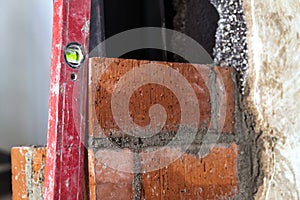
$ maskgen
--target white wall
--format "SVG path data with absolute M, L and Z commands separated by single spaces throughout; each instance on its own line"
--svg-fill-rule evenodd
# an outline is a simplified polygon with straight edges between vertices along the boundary
M 250 94 L 247 99 L 247 104 L 252 107 L 251 111 L 256 115 L 257 123 L 257 129 L 263 131 L 261 138 L 264 142 L 264 148 L 262 152 L 262 161 L 264 173 L 264 178 L 262 186 L 260 187 L 256 196 L 256 200 L 279 200 L 283 199 L 296 200 L 300 199 L 300 123 L 300 32 L 300 4 L 299 0 L 251 0 L 245 1 L 246 13 L 249 30 L 250 66 L 248 83 L 249 83 Z
M 0 150 L 5 150 L 9 151 L 12 145 L 35 144 L 45 144 L 47 131 L 48 103 L 50 64 L 51 48 L 52 12 L 53 0 L 0 0 L 1 5 L 0 8 L 0 70 Z

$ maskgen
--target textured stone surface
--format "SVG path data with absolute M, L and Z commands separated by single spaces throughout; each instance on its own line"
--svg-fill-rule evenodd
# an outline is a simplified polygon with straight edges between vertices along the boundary
M 218 24 L 216 35 L 216 44 L 214 50 L 214 61 L 216 65 L 226 67 L 234 67 L 239 73 L 239 82 L 240 90 L 243 95 L 245 87 L 248 65 L 248 59 L 247 36 L 246 38 L 247 31 L 247 27 L 244 14 L 243 4 L 243 0 L 209 0 L 214 5 L 218 12 L 220 17 Z
M 217 65 L 229 67 L 234 67 L 238 70 L 244 70 L 248 67 L 247 46 L 247 42 L 246 38 L 247 28 L 244 15 L 243 4 L 243 0 L 229 0 L 211 0 L 211 2 L 215 7 L 218 11 L 220 18 L 218 25 L 216 36 L 216 45 L 214 51 L 214 58 Z
M 280 0 L 276 1 L 266 0 L 250 0 L 245 2 L 245 10 L 249 32 L 248 37 L 250 54 L 249 89 L 246 103 L 249 107 L 250 112 L 254 114 L 257 122 L 256 131 L 262 130 L 261 138 L 264 144 L 264 148 L 262 152 L 262 157 L 264 176 L 263 184 L 259 189 L 255 199 L 300 199 L 300 148 L 299 144 L 300 140 L 300 117 L 299 113 L 300 107 L 300 38 L 299 34 L 300 18 L 300 4 L 298 0 Z

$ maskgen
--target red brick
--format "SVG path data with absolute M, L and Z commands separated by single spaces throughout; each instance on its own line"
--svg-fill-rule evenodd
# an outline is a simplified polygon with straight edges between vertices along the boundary
M 217 73 L 218 78 L 217 79 L 217 80 L 221 80 L 221 85 L 223 85 L 226 93 L 222 92 L 223 88 L 219 91 L 224 95 L 226 101 L 223 102 L 227 104 L 224 104 L 220 105 L 220 108 L 225 108 L 225 115 L 223 128 L 223 132 L 228 133 L 233 133 L 234 129 L 234 123 L 235 103 L 234 92 L 235 90 L 231 75 L 233 70 L 232 68 L 216 67 L 214 69 Z
M 201 69 L 201 75 L 192 64 L 172 63 L 149 61 L 128 60 L 122 59 L 98 58 L 92 58 L 90 65 L 89 100 L 89 120 L 90 134 L 97 137 L 105 137 L 102 133 L 108 133 L 112 131 L 120 131 L 120 129 L 114 121 L 111 109 L 111 101 L 112 93 L 118 81 L 128 72 L 142 64 L 150 63 L 157 64 L 163 64 L 165 67 L 176 70 L 187 80 L 192 87 L 197 97 L 200 111 L 199 128 L 205 122 L 209 125 L 211 116 L 210 99 L 209 89 L 207 88 L 208 82 L 209 70 L 207 66 L 201 65 L 194 65 Z M 179 101 L 170 89 L 156 84 L 150 83 L 136 90 L 131 96 L 129 108 L 131 116 L 136 124 L 143 126 L 148 125 L 150 121 L 149 114 L 149 109 L 152 105 L 157 103 L 162 105 L 166 110 L 168 117 L 165 125 L 164 130 L 174 130 L 180 122 L 181 116 L 181 111 Z M 224 132 L 233 133 L 233 127 L 234 119 L 233 115 L 234 111 L 233 84 L 231 78 L 231 71 L 223 68 L 214 68 L 218 75 L 220 73 L 224 83 L 227 100 L 227 105 L 222 105 L 226 110 Z M 170 74 L 163 74 L 167 78 Z M 112 136 L 118 136 L 117 134 Z
M 12 162 L 12 190 L 13 188 L 12 198 L 17 200 L 18 199 L 28 199 L 27 195 L 26 182 L 26 159 L 25 157 L 27 150 L 26 148 L 13 148 L 11 152 Z
M 96 192 L 96 184 L 95 167 L 95 159 L 93 150 L 89 149 L 88 152 L 88 166 L 89 180 L 88 178 L 89 186 L 89 199 L 91 200 L 95 200 L 97 199 Z
M 197 200 L 204 199 L 202 200 L 211 199 L 228 199 L 238 193 L 237 161 L 238 147 L 234 144 L 228 147 L 215 146 L 207 156 L 203 158 L 200 158 L 191 154 L 184 154 L 177 160 L 166 167 L 150 172 L 142 173 L 142 199 L 152 200 L 153 199 L 190 199 Z M 163 160 L 168 156 L 164 154 L 159 157 L 156 156 L 155 162 L 164 162 Z M 180 149 L 173 149 L 174 153 L 179 153 Z
M 90 177 L 89 175 L 90 183 L 90 199 L 125 200 L 130 199 L 134 199 L 135 191 L 133 185 L 134 174 L 133 173 L 133 157 L 131 153 L 126 156 L 117 157 L 119 156 L 121 151 L 125 152 L 126 150 L 119 151 L 105 150 L 99 150 L 94 154 L 91 150 L 89 153 L 89 167 Z M 132 172 L 122 171 L 122 169 L 128 169 Z M 121 168 L 116 168 L 119 166 Z

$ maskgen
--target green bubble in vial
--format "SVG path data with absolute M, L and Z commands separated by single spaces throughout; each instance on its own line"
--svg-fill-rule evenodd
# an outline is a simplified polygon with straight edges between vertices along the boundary
M 79 53 L 75 50 L 68 50 L 66 53 L 66 58 L 68 62 L 76 63 L 80 62 L 81 58 Z

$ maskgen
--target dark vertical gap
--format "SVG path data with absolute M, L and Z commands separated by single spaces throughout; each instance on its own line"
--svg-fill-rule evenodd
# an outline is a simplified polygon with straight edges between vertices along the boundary
M 105 30 L 104 23 L 104 17 L 103 0 L 91 0 L 91 7 L 90 16 L 91 14 L 90 23 L 90 39 L 89 50 L 90 52 L 99 44 L 105 39 L 105 33 L 104 28 Z
M 105 37 L 108 38 L 112 36 L 121 32 L 135 28 L 142 27 L 143 20 L 141 16 L 142 16 L 142 1 L 140 0 L 104 0 L 104 15 Z
M 141 0 L 104 0 L 105 32 L 105 37 L 108 38 L 114 35 L 131 29 L 143 27 L 143 20 L 142 15 L 143 5 Z M 122 58 L 132 58 L 141 59 L 145 58 L 145 50 L 136 50 L 138 51 L 129 52 L 122 56 Z M 110 57 L 110 52 L 113 51 L 112 47 L 107 46 L 107 57 Z
M 203 46 L 212 57 L 213 53 L 213 49 L 215 44 L 215 34 L 219 17 L 217 12 L 211 3 L 207 0 L 192 0 L 188 1 L 180 0 L 174 0 L 170 1 L 164 0 L 125 0 L 121 1 L 115 0 L 92 0 L 91 16 L 90 43 L 90 50 L 96 47 L 103 40 L 121 32 L 135 28 L 146 27 L 164 27 L 182 32 L 193 38 Z M 122 56 L 124 58 L 129 58 L 155 60 L 159 60 L 176 61 L 172 53 L 159 50 L 149 49 L 143 49 L 130 52 Z M 170 38 L 166 38 L 166 42 L 172 42 Z M 178 27 L 178 24 L 184 24 L 184 27 Z M 177 59 L 177 61 L 184 61 L 183 59 Z M 181 19 L 181 23 L 177 21 Z
M 88 155 L 88 151 L 86 147 L 84 150 L 84 156 L 85 154 L 84 161 L 84 169 L 83 184 L 84 182 L 83 187 L 83 199 L 90 199 L 90 191 L 91 187 L 90 189 L 89 178 L 90 174 L 89 172 Z
M 219 15 L 215 7 L 211 4 L 209 0 L 188 0 L 186 6 L 187 10 L 185 28 L 186 28 L 185 33 L 197 41 L 213 58 L 213 50 L 215 46 L 215 38 L 217 26 L 219 19 Z
M 163 5 L 164 0 L 141 0 L 142 2 L 142 11 L 143 9 L 142 18 L 143 19 L 142 26 L 145 27 L 165 27 L 164 23 L 165 21 L 165 16 L 164 3 Z M 155 49 L 146 49 L 145 52 L 145 58 L 148 60 L 158 60 L 167 61 L 166 51 Z M 150 42 L 153 38 L 152 39 L 151 35 L 147 35 L 145 38 Z M 163 41 L 160 42 L 163 43 Z
M 182 33 L 183 33 L 192 38 L 200 44 L 209 54 L 213 59 L 213 53 L 215 45 L 216 37 L 216 32 L 218 24 L 219 18 L 220 18 L 218 13 L 214 6 L 211 4 L 209 0 L 172 0 L 172 5 L 175 12 L 175 16 L 173 18 L 173 29 Z M 180 62 L 185 62 L 181 58 L 175 55 L 174 57 L 175 61 Z
M 165 28 L 169 29 L 174 30 L 174 18 L 176 14 L 173 4 L 173 0 L 164 0 L 164 4 L 165 22 Z M 170 52 L 167 52 L 167 61 L 172 62 L 174 62 L 175 61 L 174 56 L 174 54 Z M 171 38 L 166 38 L 166 42 L 169 43 L 173 42 L 172 41 Z
M 164 13 L 164 0 L 96 0 L 92 0 L 91 16 L 90 33 L 90 51 L 94 49 L 99 43 L 105 39 L 127 30 L 144 27 L 164 27 L 165 16 Z M 151 49 L 142 49 L 126 53 L 126 54 L 120 57 L 125 58 L 142 59 L 151 60 L 161 60 L 165 61 L 167 60 L 165 52 L 161 50 Z M 109 52 L 113 51 L 112 47 L 107 46 L 106 57 L 111 57 Z M 151 35 L 146 35 L 144 39 L 151 41 Z
M 90 43 L 90 50 L 96 47 L 101 41 L 114 35 L 130 29 L 145 27 L 163 27 L 181 32 L 189 36 L 195 40 L 213 57 L 213 51 L 215 44 L 215 37 L 217 25 L 219 18 L 218 12 L 209 0 L 121 0 L 92 0 L 91 16 Z M 121 58 L 127 58 L 153 60 L 164 61 L 173 61 L 186 62 L 185 60 L 168 52 L 155 49 L 141 49 L 126 53 Z M 112 47 L 107 47 L 107 52 L 106 57 L 111 57 L 109 52 L 113 51 Z M 164 38 L 166 43 L 173 43 L 172 38 Z M 146 35 L 145 40 L 151 41 L 151 35 Z
M 11 186 L 12 180 L 12 176 L 10 167 L 8 168 L 7 168 L 10 164 L 11 166 L 11 154 L 7 152 L 0 151 L 0 186 L 1 184 L 0 191 L 0 200 L 2 196 L 6 196 L 10 194 L 12 194 L 12 184 Z

